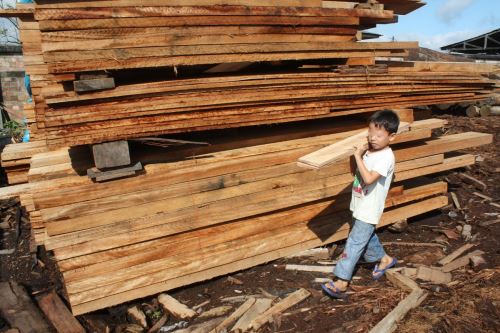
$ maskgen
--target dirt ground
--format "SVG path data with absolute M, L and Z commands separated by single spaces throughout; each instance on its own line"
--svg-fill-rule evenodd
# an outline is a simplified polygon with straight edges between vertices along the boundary
M 500 261 L 497 240 L 500 236 L 500 223 L 482 226 L 484 222 L 498 220 L 500 213 L 498 206 L 500 174 L 498 147 L 500 117 L 470 118 L 459 116 L 442 115 L 450 124 L 438 135 L 472 131 L 494 133 L 494 144 L 462 151 L 476 155 L 478 162 L 474 167 L 433 175 L 431 179 L 448 181 L 450 191 L 456 194 L 462 209 L 452 206 L 412 219 L 405 230 L 398 233 L 383 228 L 379 233 L 382 242 L 439 243 L 444 247 L 402 246 L 386 246 L 387 253 L 397 257 L 402 266 L 423 264 L 432 265 L 442 257 L 466 243 L 460 232 L 466 224 L 472 227 L 472 237 L 477 249 L 484 251 L 485 262 L 476 267 L 471 266 L 453 271 L 453 281 L 445 286 L 419 282 L 420 287 L 430 294 L 421 305 L 410 312 L 398 326 L 397 332 L 500 332 Z M 169 292 L 174 298 L 191 307 L 208 302 L 197 311 L 204 311 L 223 305 L 231 305 L 234 311 L 241 303 L 228 303 L 221 299 L 228 297 L 261 294 L 283 297 L 299 288 L 306 288 L 312 295 L 262 328 L 261 332 L 367 332 L 396 306 L 407 295 L 383 278 L 378 282 L 371 280 L 371 266 L 360 266 L 355 274 L 348 299 L 344 301 L 332 300 L 322 294 L 319 284 L 312 281 L 317 277 L 332 278 L 331 274 L 300 272 L 285 270 L 285 264 L 298 264 L 319 265 L 319 259 L 299 257 L 281 259 L 240 272 Z M 61 292 L 57 271 L 48 254 L 41 250 L 33 254 L 29 252 L 29 224 L 16 204 L 11 202 L 1 202 L 0 207 L 0 222 L 7 221 L 12 228 L 5 230 L 0 229 L 0 250 L 15 248 L 14 254 L 1 254 L 0 281 L 13 279 L 24 285 L 33 294 L 54 288 Z M 128 324 L 126 310 L 136 304 L 146 313 L 150 327 L 163 316 L 155 297 L 151 297 L 77 317 L 89 331 L 106 332 L 106 326 L 112 332 L 133 332 L 138 327 Z M 343 243 L 338 243 L 336 247 L 330 249 L 330 259 L 335 259 L 342 251 Z M 486 188 L 472 181 L 465 181 L 460 174 L 466 174 L 486 184 Z M 0 318 L 0 333 L 8 328 L 7 324 Z M 164 326 L 168 326 L 179 322 L 170 317 Z M 492 201 L 476 195 L 474 192 L 490 197 Z M 204 320 L 196 319 L 189 326 Z

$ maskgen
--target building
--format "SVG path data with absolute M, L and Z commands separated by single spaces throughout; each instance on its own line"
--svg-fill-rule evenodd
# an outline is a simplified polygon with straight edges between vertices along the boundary
M 488 60 L 493 60 L 500 61 L 500 28 L 484 34 L 462 41 L 451 44 L 441 47 L 441 50 L 445 50 L 451 53 L 456 53 L 463 54 L 468 57 L 473 59 Z
M 13 45 L 0 45 L 0 77 L 1 103 L 11 119 L 20 122 L 24 119 L 23 105 L 26 101 L 28 97 L 25 87 L 24 79 L 25 75 L 23 58 L 22 53 L 21 46 Z

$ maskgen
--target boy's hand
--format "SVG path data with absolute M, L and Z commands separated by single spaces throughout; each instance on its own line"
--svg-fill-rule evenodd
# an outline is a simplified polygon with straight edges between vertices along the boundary
M 355 151 L 354 155 L 360 157 L 362 157 L 365 151 L 366 152 L 368 149 L 368 145 L 366 142 L 365 144 L 358 146 L 355 147 L 356 150 Z

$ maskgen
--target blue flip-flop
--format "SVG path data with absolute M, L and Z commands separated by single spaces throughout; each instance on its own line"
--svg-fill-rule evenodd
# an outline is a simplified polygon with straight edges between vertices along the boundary
M 336 299 L 343 299 L 347 298 L 347 295 L 345 291 L 341 291 L 337 286 L 336 288 L 333 282 L 330 282 L 326 284 L 322 284 L 321 286 L 324 292 L 329 296 Z M 327 286 L 328 285 L 332 288 L 328 288 Z
M 393 267 L 397 264 L 397 259 L 395 258 L 393 258 L 391 262 L 388 266 L 383 269 L 379 269 L 377 264 L 375 267 L 372 275 L 372 276 L 374 280 L 378 280 L 384 275 L 387 270 Z

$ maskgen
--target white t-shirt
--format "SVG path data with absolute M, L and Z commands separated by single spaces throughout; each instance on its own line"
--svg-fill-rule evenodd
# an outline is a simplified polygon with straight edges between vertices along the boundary
M 380 176 L 377 181 L 369 185 L 365 184 L 357 169 L 353 185 L 350 209 L 353 213 L 353 217 L 364 222 L 372 224 L 378 224 L 384 209 L 385 201 L 387 196 L 394 172 L 395 158 L 391 148 L 387 147 L 382 150 L 374 152 L 367 151 L 362 158 L 368 171 L 376 171 Z

